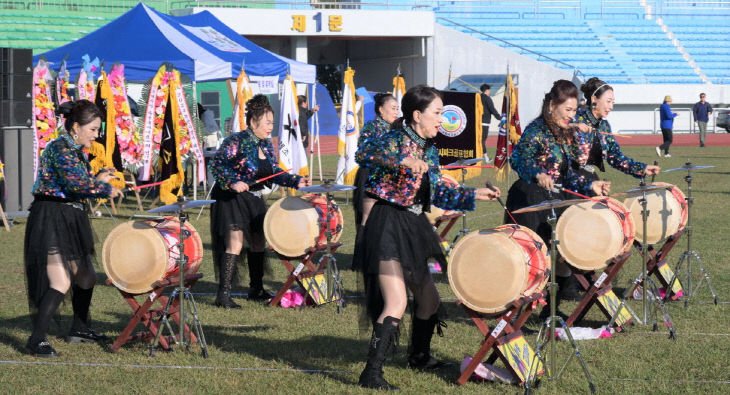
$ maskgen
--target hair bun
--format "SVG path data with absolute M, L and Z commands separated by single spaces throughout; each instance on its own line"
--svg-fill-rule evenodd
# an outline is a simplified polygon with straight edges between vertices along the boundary
M 58 107 L 58 113 L 59 113 L 63 115 L 67 115 L 71 114 L 74 106 L 74 102 L 72 101 L 68 101 L 63 103 Z
M 251 98 L 246 104 L 248 106 L 260 107 L 265 106 L 269 106 L 270 104 L 268 99 L 266 95 L 261 94 L 257 94 Z

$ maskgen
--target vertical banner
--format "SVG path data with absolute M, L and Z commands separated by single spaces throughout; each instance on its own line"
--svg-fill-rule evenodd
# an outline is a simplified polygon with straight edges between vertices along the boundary
M 471 159 L 483 156 L 481 141 L 482 133 L 481 117 L 483 111 L 479 93 L 448 91 L 441 91 L 444 102 L 444 109 L 442 115 L 442 122 L 435 140 L 439 153 L 439 160 L 441 165 L 447 165 L 461 159 Z M 444 174 L 449 174 L 457 179 L 461 179 L 462 169 L 444 170 Z M 481 168 L 467 169 L 466 178 L 470 178 L 481 174 Z
M 236 83 L 235 103 L 233 108 L 234 112 L 232 122 L 231 133 L 235 133 L 246 129 L 246 123 L 245 114 L 246 110 L 245 103 L 253 97 L 253 93 L 249 79 L 242 67 L 241 72 L 238 77 Z
M 283 94 L 281 100 L 281 106 L 279 128 L 279 166 L 284 170 L 305 176 L 309 173 L 307 162 L 306 153 L 301 138 L 300 128 L 298 122 L 298 109 L 295 90 L 293 81 L 289 75 L 283 82 Z
M 340 124 L 338 132 L 338 161 L 335 182 L 340 184 L 353 185 L 358 166 L 355 160 L 355 155 L 357 148 L 357 141 L 359 137 L 359 129 L 358 116 L 355 104 L 356 100 L 355 96 L 354 77 L 355 71 L 349 68 L 345 72 L 343 82 L 343 94 L 341 111 L 340 116 Z
M 512 79 L 511 74 L 508 74 L 505 85 L 504 97 L 502 107 L 502 118 L 500 122 L 498 139 L 494 161 L 496 176 L 497 180 L 501 181 L 505 180 L 510 170 L 509 157 L 512 151 L 512 147 L 518 142 L 522 133 L 519 117 L 518 108 L 518 95 Z
M 399 107 L 398 112 L 398 116 L 401 117 L 402 115 L 401 104 L 402 98 L 406 91 L 405 85 L 405 81 L 402 75 L 399 70 L 397 75 L 393 79 L 393 96 L 395 97 Z

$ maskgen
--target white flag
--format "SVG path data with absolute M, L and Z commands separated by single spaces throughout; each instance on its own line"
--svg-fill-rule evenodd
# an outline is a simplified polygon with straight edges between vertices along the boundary
M 345 72 L 344 78 L 343 95 L 338 136 L 338 153 L 339 155 L 335 182 L 339 184 L 353 185 L 358 166 L 355 160 L 355 154 L 357 150 L 357 143 L 359 135 L 359 129 L 358 116 L 355 107 L 354 70 L 348 68 Z
M 279 165 L 283 170 L 302 175 L 308 175 L 309 172 L 307 162 L 306 153 L 302 143 L 300 128 L 298 122 L 298 113 L 297 102 L 294 90 L 294 83 L 290 76 L 284 80 L 283 87 L 283 95 L 281 101 L 281 106 L 279 128 Z

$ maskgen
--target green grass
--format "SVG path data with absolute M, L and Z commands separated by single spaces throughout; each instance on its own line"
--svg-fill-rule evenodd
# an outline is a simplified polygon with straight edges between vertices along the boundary
M 52 324 L 51 341 L 62 356 L 51 361 L 56 364 L 33 364 L 42 361 L 20 353 L 30 331 L 22 261 L 25 220 L 18 220 L 10 233 L 0 231 L 0 269 L 0 360 L 26 362 L 22 364 L 0 363 L 0 390 L 4 393 L 151 393 L 178 391 L 202 393 L 370 393 L 356 386 L 357 377 L 364 365 L 367 340 L 358 334 L 358 301 L 355 297 L 340 316 L 332 305 L 300 310 L 270 308 L 238 298 L 244 309 L 232 312 L 212 307 L 213 295 L 196 295 L 210 350 L 210 359 L 201 358 L 197 344 L 190 353 L 180 350 L 151 357 L 142 343 L 127 344 L 116 354 L 99 345 L 70 345 L 55 336 L 65 335 L 70 323 L 70 308 L 65 308 L 61 330 Z M 664 168 L 679 167 L 688 157 L 698 164 L 718 166 L 695 174 L 695 249 L 701 254 L 720 299 L 720 306 L 713 305 L 705 285 L 687 310 L 680 302 L 669 305 L 678 333 L 677 341 L 669 340 L 665 330 L 654 334 L 648 326 L 634 326 L 610 339 L 578 342 L 601 394 L 727 393 L 730 389 L 730 374 L 727 369 L 730 352 L 730 275 L 726 265 L 730 257 L 728 246 L 730 149 L 726 147 L 676 147 L 672 159 L 660 159 Z M 437 374 L 414 372 L 406 368 L 404 344 L 399 354 L 385 365 L 386 378 L 407 393 L 522 393 L 521 388 L 487 383 L 469 383 L 462 388 L 455 384 L 460 360 L 478 349 L 481 336 L 456 303 L 445 275 L 436 275 L 436 281 L 450 316 L 445 338 L 434 337 L 433 352 L 440 359 L 458 364 Z M 98 285 L 93 298 L 92 312 L 96 328 L 114 338 L 126 324 L 131 312 L 114 287 L 103 285 L 106 278 L 98 262 Z M 211 259 L 208 215 L 196 221 L 197 210 L 191 217 L 207 248 L 200 271 L 206 275 L 192 290 L 196 293 L 214 293 L 216 288 Z M 561 380 L 543 383 L 539 393 L 587 393 L 587 385 L 574 359 Z M 499 226 L 502 215 L 496 202 L 479 202 L 477 212 L 469 215 L 470 229 Z M 346 227 L 341 240 L 345 244 L 337 255 L 339 268 L 349 267 L 354 236 L 352 207 L 341 205 Z M 640 261 L 633 256 L 613 285 L 621 291 L 639 271 Z M 606 174 L 616 192 L 637 186 L 636 180 L 610 169 Z M 267 281 L 268 289 L 277 290 L 286 276 L 282 265 L 272 259 L 273 274 Z M 654 161 L 652 148 L 628 147 L 625 151 L 638 160 Z M 92 221 L 102 242 L 114 225 L 108 217 Z M 682 172 L 662 173 L 658 179 L 686 189 Z M 354 296 L 357 290 L 355 273 L 342 271 L 348 295 Z M 599 311 L 593 308 L 587 316 L 588 324 L 594 326 L 606 323 Z M 683 238 L 668 258 L 673 267 L 687 243 Z M 128 198 L 119 217 L 130 216 L 133 206 Z M 565 358 L 570 354 L 566 343 L 558 343 L 559 356 Z M 323 158 L 327 169 L 334 168 L 334 157 Z M 629 301 L 634 310 L 641 313 L 641 302 Z M 561 307 L 569 313 L 576 304 L 567 302 Z M 474 185 L 485 182 L 485 175 L 470 181 Z M 164 369 L 160 366 L 185 366 L 191 369 Z M 101 366 L 75 366 L 80 363 L 105 364 Z M 536 330 L 536 320 L 530 320 L 528 326 Z M 506 193 L 508 184 L 496 184 Z M 244 293 L 247 288 L 236 288 L 233 292 Z M 309 373 L 308 369 L 329 371 Z M 534 346 L 534 335 L 527 339 Z

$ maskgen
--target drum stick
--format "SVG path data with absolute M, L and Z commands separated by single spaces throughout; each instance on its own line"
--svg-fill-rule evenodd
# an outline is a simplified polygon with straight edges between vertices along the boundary
M 159 181 L 161 182 L 157 182 L 138 186 L 134 186 L 128 187 L 123 189 L 122 192 L 130 192 L 130 191 L 142 189 L 156 186 L 160 185 L 165 181 Z
M 495 198 L 511 219 L 512 219 L 513 223 L 517 224 L 517 222 L 511 213 L 506 207 L 506 206 L 500 197 Z M 486 181 L 486 188 L 487 188 L 495 192 L 496 192 L 496 190 L 490 181 Z
M 581 194 L 577 192 L 572 191 L 562 187 L 560 187 L 559 190 L 562 191 L 567 192 L 574 195 L 578 196 L 585 199 L 588 199 L 597 203 L 606 204 L 601 200 L 597 199 Z
M 494 168 L 494 166 L 492 165 L 478 165 L 480 166 L 472 165 L 468 166 L 450 165 L 443 165 L 445 166 L 440 166 L 441 168 L 448 169 L 462 169 L 467 168 L 465 169 L 474 168 Z
M 655 173 L 654 175 L 652 175 L 651 179 L 651 183 L 655 183 L 654 182 L 656 175 Z M 653 163 L 654 166 L 658 166 L 658 161 L 655 160 Z
M 265 177 L 262 178 L 253 182 L 251 185 L 254 185 L 272 178 L 287 172 L 287 171 L 284 170 L 275 174 Z

